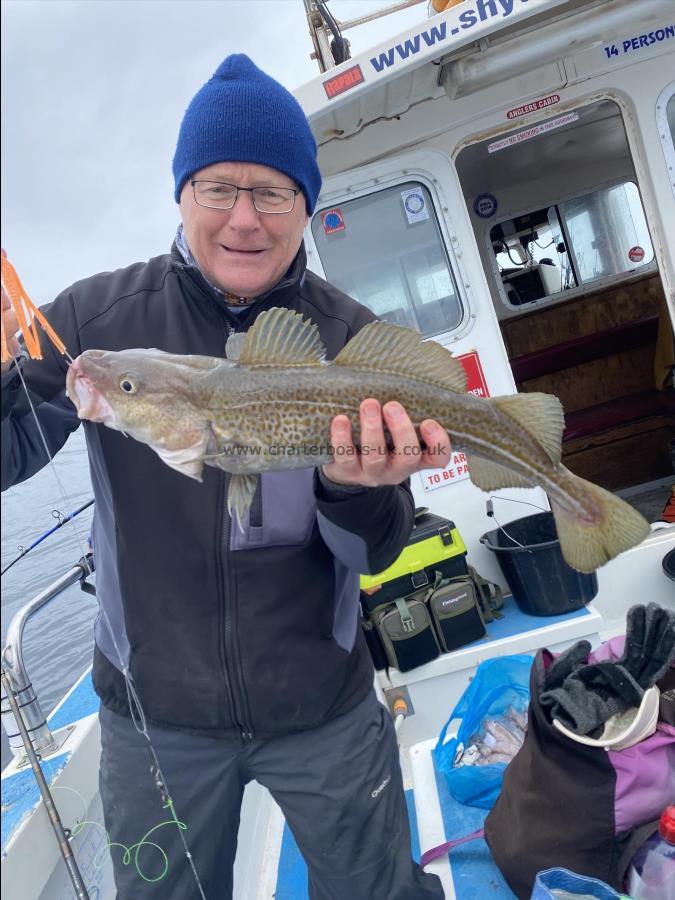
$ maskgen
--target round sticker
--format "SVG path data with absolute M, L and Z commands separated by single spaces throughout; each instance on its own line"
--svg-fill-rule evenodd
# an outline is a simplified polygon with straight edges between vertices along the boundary
M 412 215 L 418 215 L 424 208 L 424 197 L 419 193 L 409 193 L 406 197 L 404 202 L 406 210 Z
M 640 262 L 644 259 L 645 255 L 645 250 L 641 246 L 637 245 L 630 248 L 628 252 L 628 256 L 630 261 L 636 263 Z
M 475 198 L 474 205 L 474 210 L 477 215 L 482 218 L 490 218 L 496 213 L 498 206 L 498 202 L 495 196 L 489 193 L 482 193 Z

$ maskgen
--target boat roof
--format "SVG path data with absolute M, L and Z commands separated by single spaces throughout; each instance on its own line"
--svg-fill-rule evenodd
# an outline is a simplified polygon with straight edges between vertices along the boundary
M 380 118 L 390 118 L 401 114 L 418 102 L 441 96 L 446 92 L 440 78 L 442 66 L 448 59 L 471 55 L 508 36 L 535 29 L 557 18 L 566 18 L 577 12 L 607 4 L 610 0 L 468 0 L 442 13 L 422 20 L 416 29 L 409 29 L 334 67 L 294 91 L 307 116 L 319 145 L 354 133 Z

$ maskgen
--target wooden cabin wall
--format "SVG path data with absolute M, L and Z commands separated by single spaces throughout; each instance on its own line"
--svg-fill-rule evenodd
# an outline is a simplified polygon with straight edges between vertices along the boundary
M 582 335 L 590 335 L 658 314 L 660 304 L 664 302 L 663 288 L 659 276 L 655 274 L 600 291 L 554 307 L 550 307 L 502 323 L 502 331 L 510 360 L 518 356 L 552 347 Z M 531 379 L 519 385 L 519 390 L 552 393 L 559 397 L 566 411 L 570 412 L 655 387 L 654 368 L 655 342 L 644 346 Z
M 510 359 L 550 348 L 579 336 L 591 335 L 657 315 L 665 299 L 659 274 L 652 274 L 558 305 L 502 322 L 501 327 Z M 669 444 L 675 437 L 675 416 L 646 415 L 627 424 L 564 442 L 563 461 L 576 473 L 610 489 L 617 489 L 670 476 L 674 473 Z M 559 397 L 567 414 L 656 389 L 654 366 L 656 343 L 652 341 L 641 346 L 585 362 L 572 367 L 541 375 L 518 384 L 519 390 L 552 393 Z

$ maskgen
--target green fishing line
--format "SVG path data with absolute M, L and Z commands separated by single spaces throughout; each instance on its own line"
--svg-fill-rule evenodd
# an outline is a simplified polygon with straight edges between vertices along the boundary
M 93 859 L 93 866 L 98 869 L 102 869 L 106 861 L 106 854 L 110 852 L 112 847 L 118 847 L 124 850 L 122 861 L 124 865 L 129 865 L 133 861 L 134 866 L 140 878 L 147 883 L 157 883 L 167 876 L 169 868 L 169 858 L 166 852 L 159 844 L 148 840 L 149 836 L 159 829 L 167 825 L 175 825 L 179 830 L 184 831 L 188 828 L 187 824 L 181 821 L 177 817 L 172 799 L 168 798 L 167 802 L 163 803 L 163 808 L 170 811 L 171 818 L 159 823 L 148 830 L 139 841 L 129 846 L 119 842 L 112 842 L 106 829 L 101 823 L 91 820 L 81 819 L 70 831 L 70 836 L 75 837 L 79 834 L 88 826 L 99 828 L 103 831 L 106 839 L 105 845 L 97 851 Z M 139 855 L 143 847 L 155 848 L 159 852 L 162 863 L 161 873 L 152 878 L 144 872 L 139 859 Z M 69 786 L 54 785 L 52 777 L 50 785 L 50 790 L 65 790 L 74 793 L 81 801 L 86 816 L 87 805 L 85 800 L 77 790 Z M 43 761 L 43 765 L 49 765 L 47 761 Z

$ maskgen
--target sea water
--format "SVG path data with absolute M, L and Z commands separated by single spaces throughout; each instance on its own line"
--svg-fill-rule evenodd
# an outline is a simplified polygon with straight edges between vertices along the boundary
M 93 625 L 97 608 L 95 598 L 81 591 L 75 584 L 37 612 L 25 628 L 23 640 L 24 662 L 44 712 L 48 714 L 91 662 L 93 647 Z M 77 429 L 54 460 L 58 481 L 49 465 L 29 480 L 11 488 L 2 494 L 1 547 L 2 569 L 18 555 L 20 546 L 28 546 L 38 537 L 57 523 L 51 511 L 69 514 L 92 497 L 92 492 L 83 429 Z M 3 647 L 11 618 L 22 606 L 75 564 L 81 557 L 80 543 L 86 542 L 94 510 L 90 507 L 43 542 L 2 576 L 2 641 Z M 2 740 L 2 768 L 12 759 L 3 727 Z

